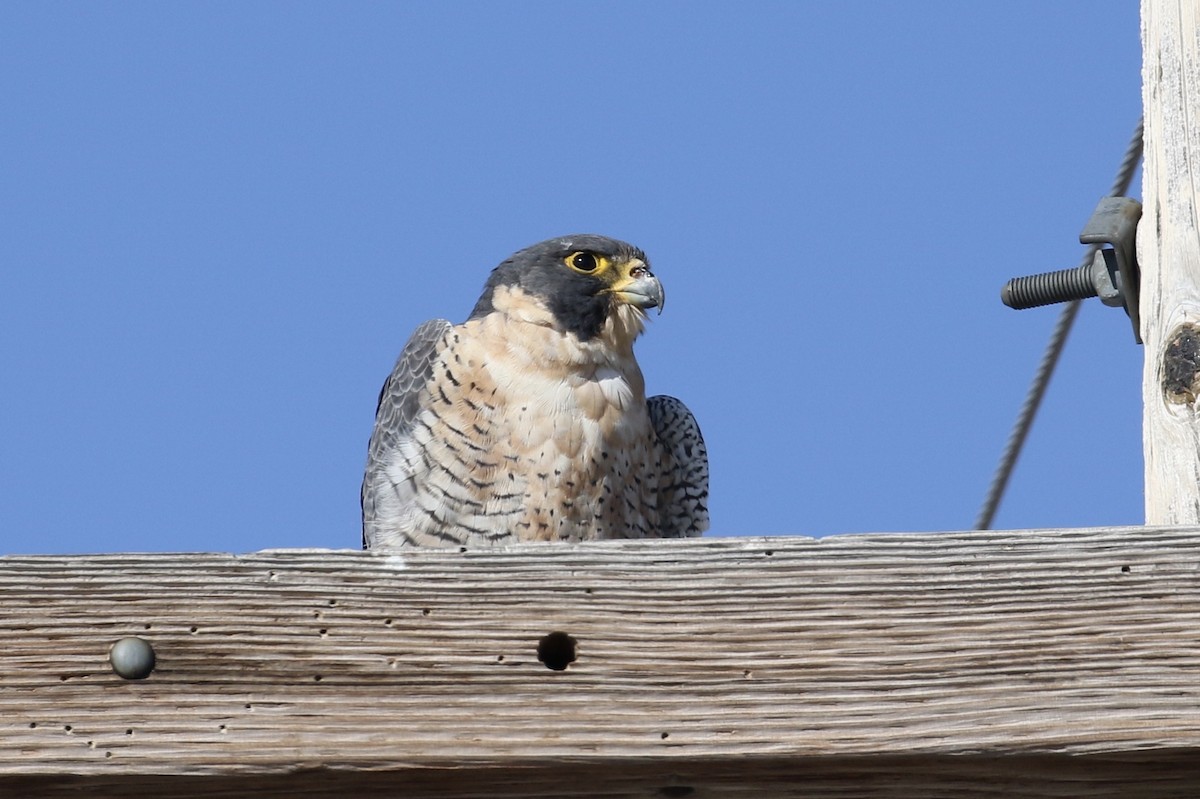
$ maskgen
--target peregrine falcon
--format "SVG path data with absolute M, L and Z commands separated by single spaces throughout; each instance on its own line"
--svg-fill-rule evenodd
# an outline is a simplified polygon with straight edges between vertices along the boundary
M 441 546 L 485 546 L 527 541 L 699 536 L 708 526 L 708 465 L 706 448 L 693 415 L 680 400 L 666 396 L 645 397 L 644 379 L 633 353 L 633 342 L 644 329 L 646 308 L 662 308 L 665 294 L 644 253 L 629 244 L 598 235 L 570 235 L 542 242 L 514 254 L 493 270 L 468 320 L 456 326 L 441 318 L 423 323 L 409 339 L 380 393 L 361 494 L 364 547 Z

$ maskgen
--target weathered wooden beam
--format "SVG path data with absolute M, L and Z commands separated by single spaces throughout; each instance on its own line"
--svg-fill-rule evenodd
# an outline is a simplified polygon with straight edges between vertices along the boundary
M 246 555 L 178 554 L 0 558 L 0 795 L 29 797 L 78 795 L 264 796 L 947 797 L 1176 797 L 1200 793 L 1200 530 L 1135 528 L 1076 531 L 530 545 L 489 551 L 272 551 Z M 123 681 L 107 665 L 108 645 L 128 635 L 143 636 L 157 649 L 158 667 L 147 680 Z M 576 661 L 553 671 L 537 659 L 539 640 L 557 631 L 575 639 Z
M 1142 10 L 1145 158 L 1143 175 L 1144 213 L 1137 235 L 1142 272 L 1140 307 L 1146 358 L 1143 378 L 1146 523 L 1153 524 L 1200 524 L 1200 308 L 1200 130 L 1195 117 L 1200 105 L 1200 4 L 1192 0 L 1143 0 Z

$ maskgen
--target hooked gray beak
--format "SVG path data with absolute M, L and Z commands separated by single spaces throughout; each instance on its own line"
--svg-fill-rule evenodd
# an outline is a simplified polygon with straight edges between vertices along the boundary
M 610 290 L 620 301 L 642 309 L 657 307 L 661 315 L 665 300 L 665 293 L 659 280 L 641 261 L 635 261 L 630 264 L 628 275 L 614 284 Z

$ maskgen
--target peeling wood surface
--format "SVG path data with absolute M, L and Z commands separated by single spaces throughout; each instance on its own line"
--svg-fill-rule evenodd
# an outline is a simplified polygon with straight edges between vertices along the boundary
M 1200 407 L 1195 396 L 1200 387 L 1200 371 L 1194 357 L 1187 357 L 1200 317 L 1200 128 L 1194 120 L 1200 104 L 1200 4 L 1193 0 L 1142 0 L 1143 94 L 1145 110 L 1145 159 L 1143 169 L 1144 210 L 1138 231 L 1139 260 L 1142 272 L 1140 307 L 1146 360 L 1143 377 L 1146 522 L 1150 524 L 1200 524 Z
M 0 558 L 0 796 L 133 795 L 148 792 L 181 796 L 287 795 L 526 796 L 1200 796 L 1200 530 L 1131 528 L 1111 530 L 592 543 L 578 546 L 530 545 L 490 551 L 275 551 L 247 555 L 175 554 Z M 145 681 L 123 681 L 107 666 L 107 646 L 126 634 L 144 636 L 158 651 L 158 669 Z M 577 640 L 577 661 L 554 672 L 537 660 L 538 641 L 556 630 Z

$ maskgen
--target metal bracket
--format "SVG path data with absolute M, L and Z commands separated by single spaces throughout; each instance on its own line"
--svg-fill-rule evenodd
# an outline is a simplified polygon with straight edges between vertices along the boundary
M 1022 309 L 1098 296 L 1105 305 L 1124 308 L 1130 320 L 1136 342 L 1141 344 L 1139 306 L 1140 273 L 1136 257 L 1136 228 L 1142 212 L 1142 205 L 1131 197 L 1103 197 L 1080 234 L 1080 243 L 1097 247 L 1092 261 L 1077 268 L 1011 279 L 1004 285 L 1001 295 L 1002 302 L 1012 308 Z

